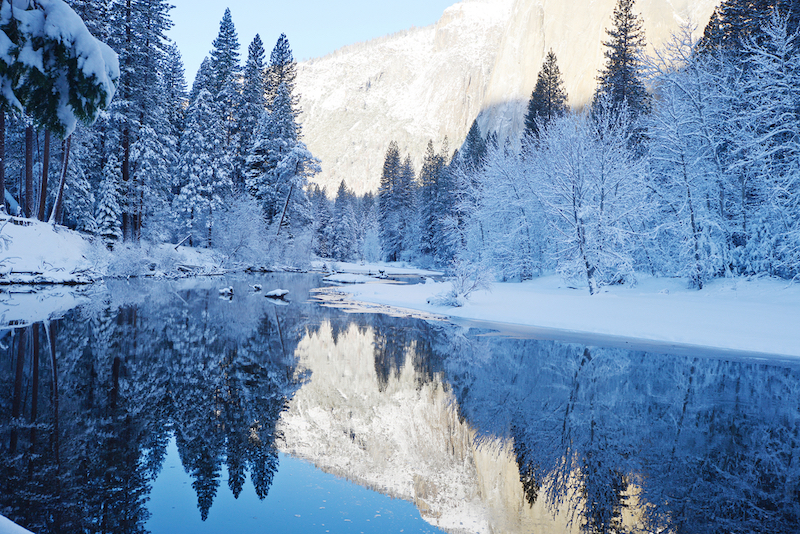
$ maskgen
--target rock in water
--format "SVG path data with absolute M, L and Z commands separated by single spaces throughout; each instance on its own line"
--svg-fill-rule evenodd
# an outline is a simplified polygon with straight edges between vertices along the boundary
M 265 297 L 275 299 L 284 299 L 285 297 L 289 292 L 288 290 L 282 289 L 276 289 L 265 293 Z

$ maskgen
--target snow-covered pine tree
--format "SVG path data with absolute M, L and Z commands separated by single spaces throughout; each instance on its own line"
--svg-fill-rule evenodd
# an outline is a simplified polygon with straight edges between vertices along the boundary
M 200 91 L 204 89 L 210 93 L 212 93 L 214 85 L 214 77 L 210 59 L 207 55 L 201 63 L 195 76 L 189 96 L 189 104 L 195 101 Z
M 235 139 L 238 134 L 237 127 L 237 108 L 239 104 L 240 88 L 239 42 L 229 9 L 226 7 L 220 26 L 218 36 L 213 42 L 213 47 L 211 53 L 211 68 L 213 75 L 213 89 L 212 94 L 220 105 L 218 109 L 220 113 L 220 123 L 224 130 L 223 147 L 234 160 L 238 144 Z
M 459 153 L 461 162 L 466 166 L 466 170 L 473 172 L 481 170 L 483 166 L 487 151 L 487 145 L 486 141 L 482 136 L 481 131 L 476 118 L 472 124 L 463 145 Z
M 308 178 L 319 171 L 319 164 L 302 142 L 298 140 L 297 125 L 291 104 L 291 96 L 286 85 L 281 85 L 269 112 L 264 113 L 255 134 L 253 145 L 246 160 L 247 168 L 245 176 L 245 183 L 247 190 L 262 206 L 267 224 L 271 225 L 275 223 L 292 228 L 290 235 L 303 229 L 310 229 L 309 224 L 312 220 L 311 205 L 305 190 Z
M 202 89 L 188 110 L 186 125 L 181 141 L 179 172 L 181 183 L 180 193 L 175 200 L 176 212 L 180 213 L 182 225 L 186 231 L 192 235 L 190 245 L 201 243 L 210 248 L 215 209 L 221 208 L 223 200 L 230 194 L 232 189 L 225 154 L 218 149 L 222 144 L 223 131 L 219 123 L 219 112 L 215 109 L 217 105 L 210 93 Z
M 539 129 L 555 118 L 563 115 L 568 111 L 567 100 L 567 95 L 558 65 L 555 53 L 550 49 L 538 75 L 536 85 L 530 98 L 525 119 L 525 129 L 524 134 L 538 137 Z
M 340 260 L 348 260 L 353 258 L 356 252 L 357 236 L 356 220 L 353 208 L 354 194 L 348 189 L 344 180 L 342 180 L 338 189 L 334 204 L 333 220 L 334 224 L 333 257 Z
M 115 244 L 121 241 L 122 237 L 121 220 L 121 208 L 119 202 L 119 160 L 112 154 L 107 160 L 103 170 L 96 215 L 97 233 L 103 240 L 108 248 L 112 249 Z
M 118 96 L 111 108 L 112 124 L 119 132 L 121 155 L 121 195 L 123 239 L 127 241 L 139 240 L 143 224 L 146 176 L 139 169 L 132 155 L 142 127 L 146 127 L 159 132 L 158 124 L 163 120 L 163 110 L 160 106 L 161 88 L 158 78 L 170 46 L 165 32 L 173 25 L 168 14 L 172 6 L 165 0 L 149 0 L 129 1 L 113 0 L 110 4 L 109 14 L 110 44 L 120 54 L 121 74 Z
M 381 249 L 383 258 L 387 261 L 398 261 L 401 250 L 402 238 L 398 233 L 399 212 L 396 197 L 401 165 L 399 148 L 396 142 L 392 141 L 387 148 L 378 193 L 379 216 L 378 214 Z
M 244 189 L 244 176 L 247 153 L 253 144 L 253 139 L 260 119 L 266 108 L 265 91 L 265 68 L 264 63 L 265 51 L 260 37 L 257 33 L 248 48 L 248 56 L 243 73 L 242 90 L 239 107 L 237 111 L 238 119 L 238 135 L 239 151 L 235 154 L 234 183 L 237 189 Z
M 296 120 L 299 115 L 299 97 L 294 93 L 296 74 L 296 63 L 288 40 L 285 34 L 281 34 L 276 44 L 271 53 L 266 75 L 266 105 L 271 109 L 274 101 L 278 94 L 278 90 L 281 85 L 285 86 L 291 98 L 291 109 Z M 299 139 L 301 136 L 301 131 L 298 124 L 297 134 Z
M 212 95 L 217 96 L 222 92 L 229 80 L 235 79 L 239 72 L 239 48 L 238 35 L 232 20 L 230 9 L 227 7 L 220 22 L 218 36 L 213 40 L 210 59 L 213 78 Z
M 314 231 L 313 248 L 316 255 L 322 258 L 331 258 L 333 253 L 334 229 L 333 212 L 331 204 L 324 189 L 315 184 L 309 196 L 313 207 L 314 217 Z
M 437 154 L 433 146 L 433 141 L 429 139 L 419 176 L 419 221 L 420 225 L 419 234 L 419 251 L 421 255 L 435 262 L 442 260 L 447 256 L 447 239 L 444 221 L 448 214 L 450 208 L 448 200 L 451 192 L 451 176 L 445 165 L 445 157 L 441 154 Z M 485 144 L 470 144 L 476 151 L 467 153 L 467 165 L 482 165 L 485 157 Z M 472 123 L 478 132 L 476 123 Z M 479 152 L 483 147 L 484 153 Z
M 650 98 L 644 85 L 642 70 L 642 53 L 646 45 L 646 41 L 641 19 L 634 12 L 634 0 L 618 0 L 612 16 L 612 29 L 605 29 L 610 39 L 604 42 L 606 63 L 598 78 L 598 86 L 595 93 L 592 105 L 593 110 L 597 110 L 607 94 L 615 109 L 627 104 L 634 118 L 648 111 L 650 104 Z
M 765 35 L 761 29 L 770 24 L 770 20 L 773 15 L 781 15 L 786 21 L 788 33 L 793 34 L 797 31 L 800 20 L 800 7 L 796 0 L 725 0 L 716 8 L 704 30 L 704 34 L 698 45 L 698 50 L 703 53 L 722 51 L 739 57 L 743 56 L 743 46 L 753 41 L 762 45 Z

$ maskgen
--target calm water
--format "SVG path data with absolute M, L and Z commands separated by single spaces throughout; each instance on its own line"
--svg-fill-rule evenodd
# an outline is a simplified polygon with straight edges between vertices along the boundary
M 381 315 L 349 314 L 308 301 L 320 279 L 309 275 L 270 275 L 166 282 L 115 282 L 58 321 L 0 331 L 0 513 L 36 532 L 190 533 L 201 532 L 552 532 L 797 533 L 800 529 L 800 368 L 788 362 L 731 360 L 709 354 L 668 355 L 547 340 L 486 336 L 485 330 Z M 289 303 L 269 301 L 251 285 L 290 289 Z M 233 285 L 233 298 L 221 298 L 218 289 Z

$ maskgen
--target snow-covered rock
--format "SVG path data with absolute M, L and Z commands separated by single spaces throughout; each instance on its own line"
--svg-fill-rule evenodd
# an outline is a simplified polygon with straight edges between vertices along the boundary
M 264 294 L 265 297 L 273 299 L 284 299 L 288 295 L 289 291 L 285 289 L 275 289 Z
M 322 173 L 314 179 L 332 194 L 343 178 L 358 193 L 376 191 L 388 142 L 395 140 L 403 153 L 409 152 L 418 170 L 429 138 L 438 146 L 448 136 L 450 152 L 461 144 L 476 116 L 483 132 L 497 131 L 500 138 L 520 136 L 526 106 L 545 56 L 551 47 L 555 52 L 573 108 L 587 104 L 595 88 L 597 72 L 603 66 L 603 46 L 616 0 L 466 0 L 447 8 L 438 23 L 340 49 L 330 55 L 299 64 L 297 86 L 301 99 L 304 140 L 314 155 L 322 160 Z M 638 0 L 635 8 L 641 13 L 649 46 L 660 47 L 683 23 L 692 22 L 701 32 L 719 0 Z

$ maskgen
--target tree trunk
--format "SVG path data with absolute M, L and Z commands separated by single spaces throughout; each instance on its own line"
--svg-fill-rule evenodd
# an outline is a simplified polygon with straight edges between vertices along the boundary
M 10 440 L 9 453 L 12 455 L 16 453 L 18 438 L 17 419 L 21 417 L 22 397 L 22 386 L 24 374 L 25 352 L 25 341 L 26 329 L 23 328 L 19 330 L 19 336 L 14 387 L 14 395 L 12 403 L 12 426 Z
M 33 179 L 33 125 L 27 125 L 25 132 L 25 191 L 24 216 L 29 218 L 33 216 L 34 210 Z
M 33 452 L 35 448 L 36 438 L 36 427 L 35 425 L 38 414 L 39 380 L 39 361 L 40 351 L 39 328 L 39 324 L 35 323 L 32 327 L 33 348 L 32 353 L 32 383 L 30 420 L 31 424 L 30 437 L 31 451 Z M 32 462 L 29 467 L 32 469 Z
M 63 192 L 68 168 L 71 143 L 71 135 L 63 141 L 63 155 L 62 170 L 55 202 L 48 222 L 52 224 L 60 223 L 62 216 Z
M 5 150 L 5 111 L 0 111 L 0 212 L 5 210 Z
M 60 456 L 59 451 L 60 447 L 59 430 L 59 397 L 57 367 L 57 359 L 55 343 L 56 341 L 56 323 L 51 324 L 45 323 L 46 334 L 49 342 L 51 360 L 52 378 L 52 386 L 51 390 L 52 396 L 53 423 L 52 438 L 52 448 L 55 462 L 60 471 Z
M 49 130 L 45 130 L 44 139 L 44 150 L 42 158 L 42 170 L 40 194 L 39 199 L 38 214 L 37 216 L 39 220 L 44 221 L 46 214 L 46 207 L 50 154 L 50 143 L 51 133 Z

